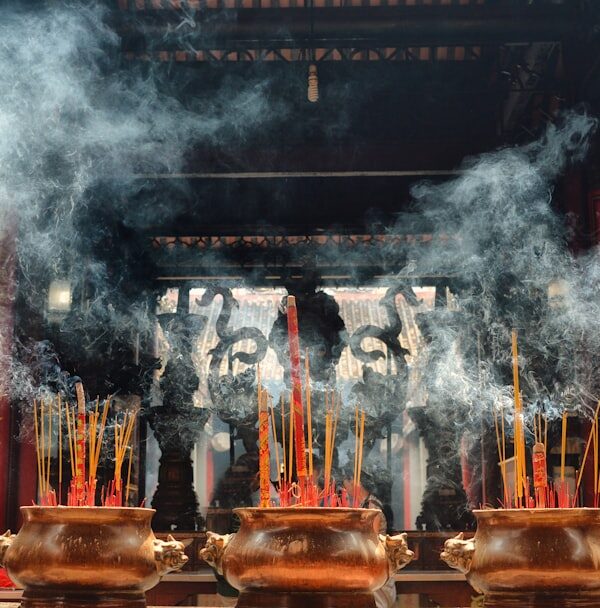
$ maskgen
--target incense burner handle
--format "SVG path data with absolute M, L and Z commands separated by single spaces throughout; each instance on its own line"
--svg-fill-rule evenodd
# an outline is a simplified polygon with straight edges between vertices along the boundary
M 208 564 L 216 570 L 218 574 L 223 575 L 222 562 L 224 553 L 228 545 L 236 534 L 231 534 L 221 535 L 211 532 L 207 532 L 207 541 L 205 546 L 199 553 L 201 558 L 205 560 Z
M 12 535 L 10 529 L 2 535 L 0 535 L 0 567 L 5 567 L 5 558 L 6 554 L 12 543 L 16 535 Z
M 407 538 L 407 534 L 403 533 L 394 536 L 384 535 L 379 535 L 380 540 L 385 548 L 386 555 L 388 560 L 389 572 L 389 577 L 393 576 L 399 571 L 411 562 L 414 558 L 414 552 L 408 549 Z
M 458 570 L 464 574 L 468 574 L 471 568 L 476 542 L 475 537 L 464 541 L 464 535 L 461 531 L 456 537 L 447 540 L 444 545 L 444 549 L 441 554 L 440 557 L 447 565 L 454 569 Z
M 158 574 L 161 576 L 170 572 L 180 570 L 190 558 L 184 553 L 184 544 L 176 540 L 172 535 L 168 535 L 167 540 L 154 539 L 154 557 Z

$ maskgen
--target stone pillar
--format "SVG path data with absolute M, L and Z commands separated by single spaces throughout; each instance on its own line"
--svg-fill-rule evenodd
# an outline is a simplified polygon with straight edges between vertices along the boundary
M 15 272 L 15 227 L 7 227 L 0 235 L 0 530 L 4 530 L 8 525 L 8 515 L 7 510 L 10 502 L 8 497 L 9 483 L 9 473 L 11 465 L 11 426 L 10 387 L 9 383 L 11 354 L 13 338 L 14 320 Z
M 193 471 L 191 455 L 196 440 L 208 419 L 209 411 L 194 406 L 193 398 L 199 383 L 192 357 L 194 342 L 205 319 L 189 312 L 189 295 L 181 289 L 176 313 L 159 315 L 159 321 L 170 346 L 170 357 L 160 382 L 163 395 L 163 406 L 150 408 L 149 421 L 161 450 L 159 465 L 158 485 L 152 500 L 152 507 L 157 510 L 152 526 L 157 530 L 193 530 L 203 525 L 198 510 L 198 503 L 193 484 Z

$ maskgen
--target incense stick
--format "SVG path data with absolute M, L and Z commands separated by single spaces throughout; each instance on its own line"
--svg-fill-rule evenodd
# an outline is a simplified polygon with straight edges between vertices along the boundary
M 110 396 L 105 399 L 104 404 L 100 426 L 96 451 L 93 457 L 94 467 L 94 476 L 96 475 L 97 467 L 99 462 L 100 456 L 100 451 L 102 444 L 104 434 L 106 427 L 106 422 L 108 413 L 108 409 L 113 396 Z
M 361 418 L 360 433 L 359 454 L 360 454 L 359 458 L 358 473 L 358 485 L 360 488 L 360 483 L 362 470 L 363 456 L 364 439 L 365 417 L 365 412 L 366 411 L 362 410 Z
M 292 385 L 291 404 L 291 409 L 293 412 L 295 433 L 294 436 L 294 443 L 296 450 L 296 465 L 298 480 L 304 479 L 307 475 L 304 433 L 304 413 L 302 399 L 302 384 L 300 362 L 299 332 L 296 301 L 294 296 L 289 295 L 287 298 L 287 310 L 288 336 L 290 363 L 290 372 Z
M 65 414 L 67 425 L 68 438 L 71 472 L 72 479 L 75 479 L 76 473 L 76 465 L 74 455 L 75 452 L 74 447 L 72 429 L 72 424 L 70 414 L 70 410 L 68 401 L 65 406 Z
M 592 425 L 586 444 L 584 455 L 582 460 L 582 464 L 577 480 L 575 492 L 574 496 L 577 496 L 580 486 L 581 482 L 587 459 L 588 454 L 592 440 L 595 425 Z M 600 412 L 600 401 L 598 401 L 597 406 L 595 411 L 594 420 L 597 420 L 598 416 Z M 563 467 L 564 457 L 561 461 L 561 480 L 564 481 Z M 563 415 L 563 437 L 567 436 L 566 435 L 564 420 L 564 413 Z M 564 449 L 565 441 L 563 438 L 563 455 L 564 453 Z
M 332 460 L 333 458 L 334 451 L 335 445 L 335 441 L 337 433 L 337 427 L 339 418 L 341 411 L 341 404 L 342 406 L 341 398 L 339 398 L 337 405 L 338 406 L 334 408 L 333 417 L 332 444 Z
M 501 403 L 500 408 L 501 427 L 502 445 L 502 465 L 501 470 L 503 471 L 503 475 L 504 479 L 507 480 L 506 463 L 506 449 L 505 428 L 505 424 L 503 410 L 503 406 Z M 508 482 L 506 481 L 505 491 L 505 499 L 508 506 L 510 502 L 510 495 L 508 486 Z
M 273 440 L 275 451 L 276 464 L 277 470 L 278 482 L 280 481 L 280 477 L 281 472 L 280 468 L 279 449 L 277 433 L 276 428 L 276 424 L 274 408 L 272 399 L 269 395 L 268 403 L 270 411 L 271 416 L 272 430 Z
M 42 483 L 42 472 L 40 442 L 40 438 L 38 422 L 38 413 L 37 402 L 38 401 L 34 400 L 34 425 L 36 448 L 37 463 L 38 481 L 38 492 L 43 492 Z
M 282 432 L 282 454 L 283 470 L 279 473 L 282 473 L 284 481 L 287 479 L 287 462 L 286 439 L 285 409 L 285 402 L 283 392 L 280 397 L 281 420 Z
M 325 449 L 324 472 L 324 482 L 325 506 L 327 506 L 327 500 L 329 492 L 331 464 L 331 438 L 332 430 L 331 407 L 330 402 L 329 389 L 326 389 L 325 398 Z
M 326 453 L 327 455 L 325 468 L 326 482 L 326 487 L 332 478 L 333 461 L 335 452 L 335 443 L 337 431 L 337 427 L 339 416 L 341 409 L 341 398 L 336 403 L 336 394 L 333 390 L 329 395 L 329 405 L 326 404 Z
M 40 490 L 42 497 L 45 496 L 46 490 L 45 486 L 46 474 L 46 463 L 45 456 L 46 452 L 45 447 L 45 439 L 46 435 L 45 426 L 45 403 L 43 398 L 40 404 L 40 422 L 41 436 L 40 440 L 41 450 L 42 478 L 42 482 Z
M 59 469 L 58 485 L 59 491 L 59 503 L 61 503 L 62 495 L 62 482 L 63 478 L 62 473 L 62 417 L 61 397 L 59 393 L 57 398 L 58 412 L 58 439 L 59 455 L 58 459 Z
M 77 400 L 77 420 L 76 443 L 76 500 L 77 504 L 81 504 L 84 500 L 85 488 L 85 468 L 86 454 L 85 445 L 86 423 L 85 397 L 82 384 L 79 382 L 75 385 Z
M 493 413 L 494 415 L 494 421 L 496 434 L 498 454 L 500 466 L 503 488 L 503 492 L 505 500 L 505 505 L 508 506 L 507 493 L 507 484 L 505 472 L 504 461 L 504 455 L 501 442 L 500 435 L 499 427 L 496 410 L 494 409 Z
M 592 429 L 593 427 L 593 438 L 594 448 L 593 452 L 594 470 L 594 496 L 598 493 L 598 439 L 598 420 L 597 415 L 594 419 Z
M 313 474 L 313 455 L 312 444 L 313 440 L 312 433 L 312 422 L 311 399 L 310 367 L 308 349 L 306 349 L 305 358 L 305 389 L 307 409 L 307 438 L 309 466 L 309 476 L 312 480 Z
M 564 409 L 562 416 L 562 423 L 561 446 L 561 466 L 560 473 L 561 483 L 564 483 L 565 479 L 565 466 L 566 452 L 567 430 L 567 423 L 568 425 L 567 417 L 567 413 Z
M 128 445 L 129 457 L 128 470 L 126 488 L 125 502 L 125 506 L 128 506 L 129 500 L 129 495 L 131 479 L 132 464 L 133 456 L 132 451 L 133 453 L 132 447 Z
M 513 372 L 514 399 L 515 407 L 514 434 L 515 452 L 515 474 L 516 494 L 515 499 L 522 499 L 526 476 L 524 467 L 525 461 L 525 452 L 522 413 L 522 404 L 520 396 L 518 358 L 517 333 L 514 328 L 512 331 L 512 350 Z
M 357 487 L 358 471 L 359 449 L 359 419 L 358 406 L 355 406 L 355 441 L 354 462 L 353 485 L 353 506 L 357 506 Z
M 288 480 L 291 484 L 293 477 L 294 450 L 295 415 L 294 417 L 293 396 L 289 408 L 289 446 L 288 455 L 289 459 L 288 474 Z
M 258 422 L 259 444 L 259 481 L 260 507 L 265 508 L 269 506 L 270 502 L 270 463 L 269 440 L 269 425 L 267 403 L 266 395 L 262 388 L 260 372 L 260 366 L 258 366 L 257 379 L 258 389 Z
M 46 489 L 46 495 L 49 495 L 50 491 L 51 460 L 52 440 L 52 401 L 50 401 L 48 405 L 48 435 L 47 458 L 46 481 L 45 483 Z

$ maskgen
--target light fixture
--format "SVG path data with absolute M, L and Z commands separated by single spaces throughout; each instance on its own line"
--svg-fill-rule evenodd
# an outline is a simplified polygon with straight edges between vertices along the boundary
M 563 279 L 554 279 L 548 284 L 547 291 L 548 300 L 550 308 L 559 308 L 565 306 L 565 300 L 569 291 L 568 283 Z
M 311 62 L 308 68 L 308 86 L 307 97 L 309 102 L 314 103 L 318 102 L 319 98 L 319 85 L 316 61 L 316 54 L 314 44 L 314 0 L 310 0 L 309 8 L 310 28 L 310 47 L 308 53 L 307 53 Z
M 318 79 L 317 68 L 316 64 L 310 64 L 308 70 L 308 101 L 314 103 L 318 102 L 319 98 L 319 86 Z
M 211 439 L 211 446 L 214 451 L 219 452 L 226 452 L 230 449 L 230 445 L 231 441 L 230 434 L 226 432 L 219 432 L 214 435 Z
M 67 280 L 53 280 L 50 284 L 48 292 L 48 311 L 52 313 L 65 313 L 70 311 L 72 300 L 72 292 L 71 283 Z

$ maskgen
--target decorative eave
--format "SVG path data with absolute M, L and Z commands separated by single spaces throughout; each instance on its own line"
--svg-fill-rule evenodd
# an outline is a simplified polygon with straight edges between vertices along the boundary
M 158 236 L 152 238 L 152 244 L 154 248 L 164 248 L 168 249 L 181 248 L 188 250 L 196 249 L 201 251 L 231 249 L 259 249 L 295 247 L 304 245 L 318 248 L 332 246 L 357 247 L 367 245 L 381 245 L 396 246 L 420 243 L 429 243 L 434 239 L 433 234 L 331 234 L 309 235 L 283 235 L 211 236 Z
M 480 60 L 482 51 L 480 46 L 401 47 L 388 47 L 366 48 L 360 47 L 314 48 L 314 58 L 309 58 L 307 49 L 287 47 L 275 48 L 248 48 L 244 49 L 208 48 L 197 50 L 162 50 L 138 53 L 129 51 L 124 54 L 126 60 L 131 60 L 184 63 L 205 62 L 217 63 L 232 62 L 280 61 L 285 63 L 298 62 L 310 62 L 315 63 L 348 61 L 416 62 L 427 61 L 459 62 Z
M 127 56 L 180 61 L 210 61 L 235 58 L 237 52 L 241 61 L 282 59 L 288 61 L 307 60 L 306 49 L 319 51 L 320 60 L 404 60 L 473 59 L 479 54 L 478 47 L 485 45 L 524 44 L 561 41 L 581 35 L 586 26 L 581 12 L 571 4 L 516 5 L 484 3 L 480 0 L 454 0 L 435 5 L 422 3 L 415 5 L 418 0 L 361 0 L 360 5 L 334 5 L 333 0 L 316 0 L 310 9 L 304 0 L 203 0 L 199 2 L 140 0 L 121 0 L 114 16 L 115 26 L 123 41 L 122 47 Z M 360 49 L 367 51 L 363 57 L 359 54 Z
M 413 234 L 391 234 L 250 235 L 244 236 L 158 236 L 151 239 L 153 259 L 157 267 L 157 281 L 175 284 L 186 282 L 199 286 L 216 281 L 224 285 L 239 286 L 285 285 L 290 281 L 302 280 L 306 273 L 318 272 L 324 285 L 374 285 L 383 278 L 402 276 L 410 262 L 409 250 L 415 246 L 426 247 L 435 242 L 441 244 L 450 240 L 450 236 L 436 236 L 427 233 Z M 449 279 L 448 275 L 429 274 L 425 275 L 406 276 L 407 281 L 416 284 L 426 277 L 429 285 L 447 285 Z

